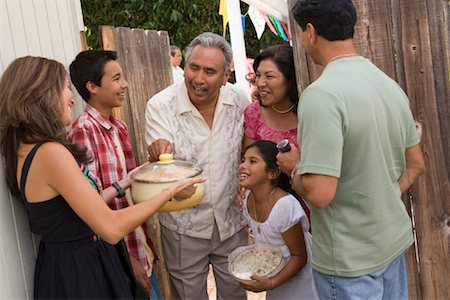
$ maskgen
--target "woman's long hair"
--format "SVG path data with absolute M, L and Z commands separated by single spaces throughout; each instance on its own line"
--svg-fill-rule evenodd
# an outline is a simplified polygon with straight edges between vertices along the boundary
M 65 126 L 61 118 L 63 110 L 61 96 L 67 77 L 67 73 L 63 65 L 57 61 L 39 57 L 26 56 L 13 61 L 5 71 L 0 82 L 0 148 L 5 160 L 5 175 L 7 184 L 12 194 L 18 196 L 19 192 L 16 176 L 17 172 L 18 152 L 20 144 L 34 144 L 40 142 L 57 142 L 63 144 L 75 157 L 78 161 L 86 162 L 86 151 L 67 141 Z
M 273 171 L 279 173 L 278 177 L 273 180 L 272 185 L 280 188 L 289 193 L 292 193 L 289 176 L 286 174 L 280 171 L 278 166 L 276 157 L 278 153 L 278 150 L 275 143 L 271 141 L 265 140 L 258 140 L 247 146 L 245 150 L 252 148 L 256 148 L 259 153 L 266 164 L 266 172 Z

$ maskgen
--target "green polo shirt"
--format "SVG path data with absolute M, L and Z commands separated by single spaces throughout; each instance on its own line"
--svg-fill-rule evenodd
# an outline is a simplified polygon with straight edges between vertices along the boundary
M 419 143 L 407 96 L 397 84 L 368 60 L 359 56 L 336 60 L 327 65 L 319 79 L 310 85 L 301 95 L 298 113 L 299 123 L 298 138 L 301 149 L 301 161 L 297 172 L 301 174 L 320 174 L 339 178 L 337 192 L 332 202 L 325 209 L 311 208 L 313 243 L 313 269 L 326 274 L 349 277 L 359 276 L 371 273 L 387 265 L 410 246 L 413 241 L 411 221 L 401 198 L 398 182 L 405 168 L 405 149 Z

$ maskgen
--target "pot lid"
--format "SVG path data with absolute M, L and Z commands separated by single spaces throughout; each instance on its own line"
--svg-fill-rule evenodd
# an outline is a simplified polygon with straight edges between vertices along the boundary
M 155 162 L 143 167 L 139 170 L 131 175 L 131 179 L 138 182 L 152 183 L 156 183 L 173 182 L 183 179 L 193 177 L 199 175 L 203 170 L 199 167 L 188 161 L 176 160 L 173 158 L 173 154 L 161 154 L 159 157 L 159 161 Z

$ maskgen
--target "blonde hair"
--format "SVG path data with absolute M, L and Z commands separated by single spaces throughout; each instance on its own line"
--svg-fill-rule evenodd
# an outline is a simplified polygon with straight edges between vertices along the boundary
M 54 60 L 38 57 L 27 56 L 15 59 L 5 71 L 0 82 L 0 147 L 5 159 L 5 173 L 8 186 L 13 194 L 18 195 L 18 190 L 16 176 L 17 167 L 18 149 L 21 143 L 31 144 L 40 142 L 55 141 L 64 145 L 79 159 L 85 160 L 85 151 L 81 151 L 75 146 L 67 142 L 66 137 L 65 126 L 61 117 L 63 111 L 61 97 L 67 75 L 64 65 Z

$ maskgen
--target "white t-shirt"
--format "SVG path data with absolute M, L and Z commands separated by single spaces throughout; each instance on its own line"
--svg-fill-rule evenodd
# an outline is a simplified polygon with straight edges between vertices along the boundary
M 176 67 L 172 66 L 172 70 L 174 82 L 175 83 L 179 82 L 184 80 L 184 71 L 181 67 L 177 66 Z
M 255 244 L 271 244 L 279 247 L 283 252 L 285 263 L 289 261 L 291 257 L 289 249 L 285 243 L 282 234 L 300 222 L 303 230 L 308 258 L 306 263 L 299 273 L 278 287 L 271 291 L 267 291 L 266 295 L 267 299 L 319 299 L 314 282 L 311 264 L 311 249 L 312 237 L 308 230 L 309 224 L 307 217 L 299 202 L 293 195 L 289 194 L 279 199 L 273 207 L 266 221 L 261 223 L 253 220 L 248 211 L 247 200 L 249 194 L 248 192 L 243 202 L 243 214 L 247 221 L 254 235 Z

